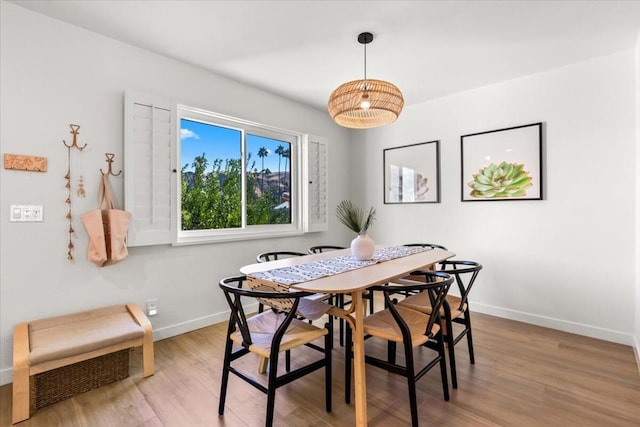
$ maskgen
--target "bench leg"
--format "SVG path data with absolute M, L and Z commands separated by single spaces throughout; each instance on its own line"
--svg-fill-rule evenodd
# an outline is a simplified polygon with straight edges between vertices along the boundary
M 153 375 L 155 372 L 154 356 L 153 339 L 152 324 L 137 305 L 133 304 L 127 304 L 128 311 L 138 324 L 144 329 L 145 333 L 143 340 L 143 376 L 146 377 Z
M 28 323 L 21 323 L 14 328 L 13 368 L 13 373 L 12 396 L 13 400 L 12 405 L 12 423 L 14 424 L 25 420 L 30 417 L 30 396 L 29 365 L 28 359 L 29 355 Z
M 29 368 L 27 367 L 13 371 L 13 411 L 12 420 L 13 424 L 26 420 L 30 417 L 30 412 Z
M 143 352 L 143 376 L 146 377 L 153 375 L 155 372 L 154 351 L 154 347 L 152 334 L 145 331 L 145 336 L 143 340 L 143 344 L 142 348 Z

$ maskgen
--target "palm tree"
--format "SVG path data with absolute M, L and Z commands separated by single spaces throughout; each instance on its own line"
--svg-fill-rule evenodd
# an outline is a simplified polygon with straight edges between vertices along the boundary
M 288 177 L 287 170 L 287 166 L 288 166 L 291 153 L 290 149 L 288 148 L 283 152 L 283 156 L 285 159 L 285 177 Z M 287 185 L 288 185 L 288 181 L 284 183 Z
M 284 149 L 283 145 L 279 145 L 275 151 L 276 155 L 277 153 L 279 157 L 278 164 L 278 191 L 280 195 L 282 195 L 281 180 L 281 173 L 280 175 L 281 170 L 280 168 L 282 156 L 283 155 L 285 150 Z
M 264 194 L 264 171 L 265 173 L 264 165 L 264 158 L 269 155 L 269 150 L 265 147 L 261 147 L 259 150 L 257 155 L 262 159 L 262 166 L 261 173 L 262 177 L 261 182 L 261 189 Z

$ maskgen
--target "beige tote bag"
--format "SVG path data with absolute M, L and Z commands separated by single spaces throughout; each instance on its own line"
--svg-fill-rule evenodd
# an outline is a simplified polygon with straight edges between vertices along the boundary
M 101 183 L 99 194 L 99 208 L 88 212 L 82 215 L 82 220 L 89 237 L 88 251 L 87 252 L 88 259 L 99 267 L 110 265 L 122 260 L 128 256 L 128 250 L 126 244 L 126 237 L 128 228 L 131 218 L 131 214 L 123 210 L 115 209 L 111 189 L 107 175 L 102 174 Z

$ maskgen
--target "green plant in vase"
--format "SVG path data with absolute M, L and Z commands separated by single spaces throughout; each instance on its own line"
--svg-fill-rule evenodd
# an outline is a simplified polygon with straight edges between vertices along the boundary
M 367 234 L 375 219 L 375 210 L 372 206 L 365 217 L 364 211 L 349 200 L 343 200 L 337 205 L 336 214 L 339 221 L 348 228 L 358 235 L 351 243 L 351 250 L 354 257 L 360 260 L 369 260 L 373 256 L 375 249 L 375 245 L 373 241 Z

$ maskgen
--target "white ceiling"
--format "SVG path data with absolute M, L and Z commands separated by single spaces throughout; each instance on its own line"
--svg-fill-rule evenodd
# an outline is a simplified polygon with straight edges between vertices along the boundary
M 640 24 L 640 1 L 188 1 L 104 1 L 61 0 L 55 1 L 14 0 L 15 4 L 130 44 L 208 69 L 216 73 L 323 110 L 331 91 L 344 82 L 363 78 L 363 49 L 356 37 L 362 31 L 372 32 L 376 38 L 367 48 L 367 77 L 392 81 L 403 91 L 407 106 L 453 93 L 542 71 L 630 48 L 637 43 Z

